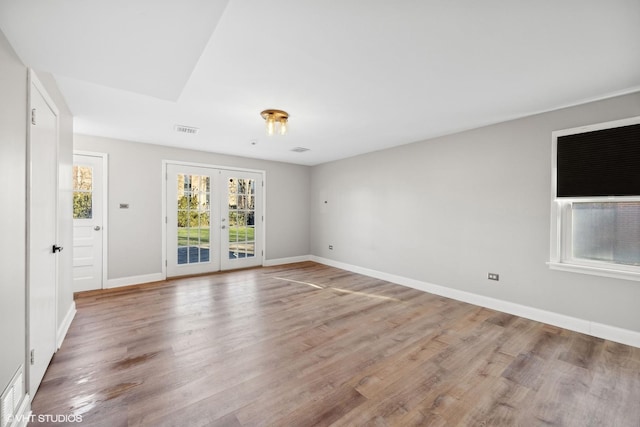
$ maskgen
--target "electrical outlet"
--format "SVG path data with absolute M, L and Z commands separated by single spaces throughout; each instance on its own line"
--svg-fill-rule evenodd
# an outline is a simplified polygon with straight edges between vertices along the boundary
M 495 273 L 488 273 L 488 279 L 490 280 L 499 281 L 499 274 Z
M 328 249 L 329 247 L 329 250 L 333 250 L 333 245 L 329 245 Z

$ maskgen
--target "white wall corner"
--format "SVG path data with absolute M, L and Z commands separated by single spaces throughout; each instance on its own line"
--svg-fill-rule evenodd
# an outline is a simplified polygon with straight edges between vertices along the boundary
M 56 339 L 57 349 L 60 349 L 63 341 L 74 318 L 76 313 L 77 313 L 76 308 L 75 301 L 72 301 L 68 310 L 62 322 L 58 328 L 57 333 Z
M 106 283 L 105 289 L 121 287 L 141 284 L 160 281 L 165 280 L 165 278 L 161 272 L 159 273 L 155 273 L 143 275 L 125 277 L 121 278 L 113 279 L 109 279 Z
M 311 255 L 303 255 L 305 256 L 300 256 L 283 258 L 267 260 L 263 261 L 263 266 L 265 267 L 281 265 L 309 261 L 312 259 Z
M 312 255 L 309 260 L 319 263 L 398 284 L 437 295 L 476 305 L 540 322 L 564 328 L 573 331 L 624 344 L 640 348 L 640 332 L 615 327 L 540 309 L 493 298 L 429 283 L 340 262 Z

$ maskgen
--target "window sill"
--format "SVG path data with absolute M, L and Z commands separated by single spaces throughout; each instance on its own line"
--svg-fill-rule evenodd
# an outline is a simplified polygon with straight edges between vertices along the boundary
M 585 274 L 628 280 L 640 281 L 640 273 L 636 272 L 605 268 L 558 262 L 546 262 L 550 269 Z

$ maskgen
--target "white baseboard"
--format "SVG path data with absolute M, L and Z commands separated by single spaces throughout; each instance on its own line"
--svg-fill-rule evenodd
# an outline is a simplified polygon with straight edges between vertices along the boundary
M 311 255 L 310 260 L 319 263 L 398 284 L 441 296 L 476 305 L 533 320 L 616 342 L 640 348 L 640 332 L 616 327 L 523 305 L 476 294 L 447 287 L 357 266 Z
M 106 289 L 121 287 L 140 284 L 152 282 L 161 281 L 165 279 L 162 273 L 153 273 L 151 274 L 133 276 L 107 280 L 105 288 Z
M 272 266 L 288 264 L 307 261 L 311 260 L 311 255 L 306 255 L 304 256 L 300 256 L 284 258 L 274 259 L 264 261 L 263 266 L 267 267 Z
M 70 306 L 61 324 L 58 328 L 56 337 L 57 349 L 61 347 L 63 341 L 74 318 L 76 313 L 76 308 L 75 301 L 72 301 Z
M 589 334 L 593 336 L 628 345 L 640 348 L 640 333 L 626 329 L 616 327 L 595 322 L 591 322 L 591 329 Z

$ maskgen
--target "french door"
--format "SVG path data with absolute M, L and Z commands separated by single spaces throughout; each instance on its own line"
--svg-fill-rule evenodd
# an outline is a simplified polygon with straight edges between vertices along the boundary
M 262 265 L 263 234 L 262 230 L 263 178 L 261 173 L 175 164 L 167 164 L 166 174 L 167 184 L 166 208 L 167 268 L 167 276 L 171 277 Z

